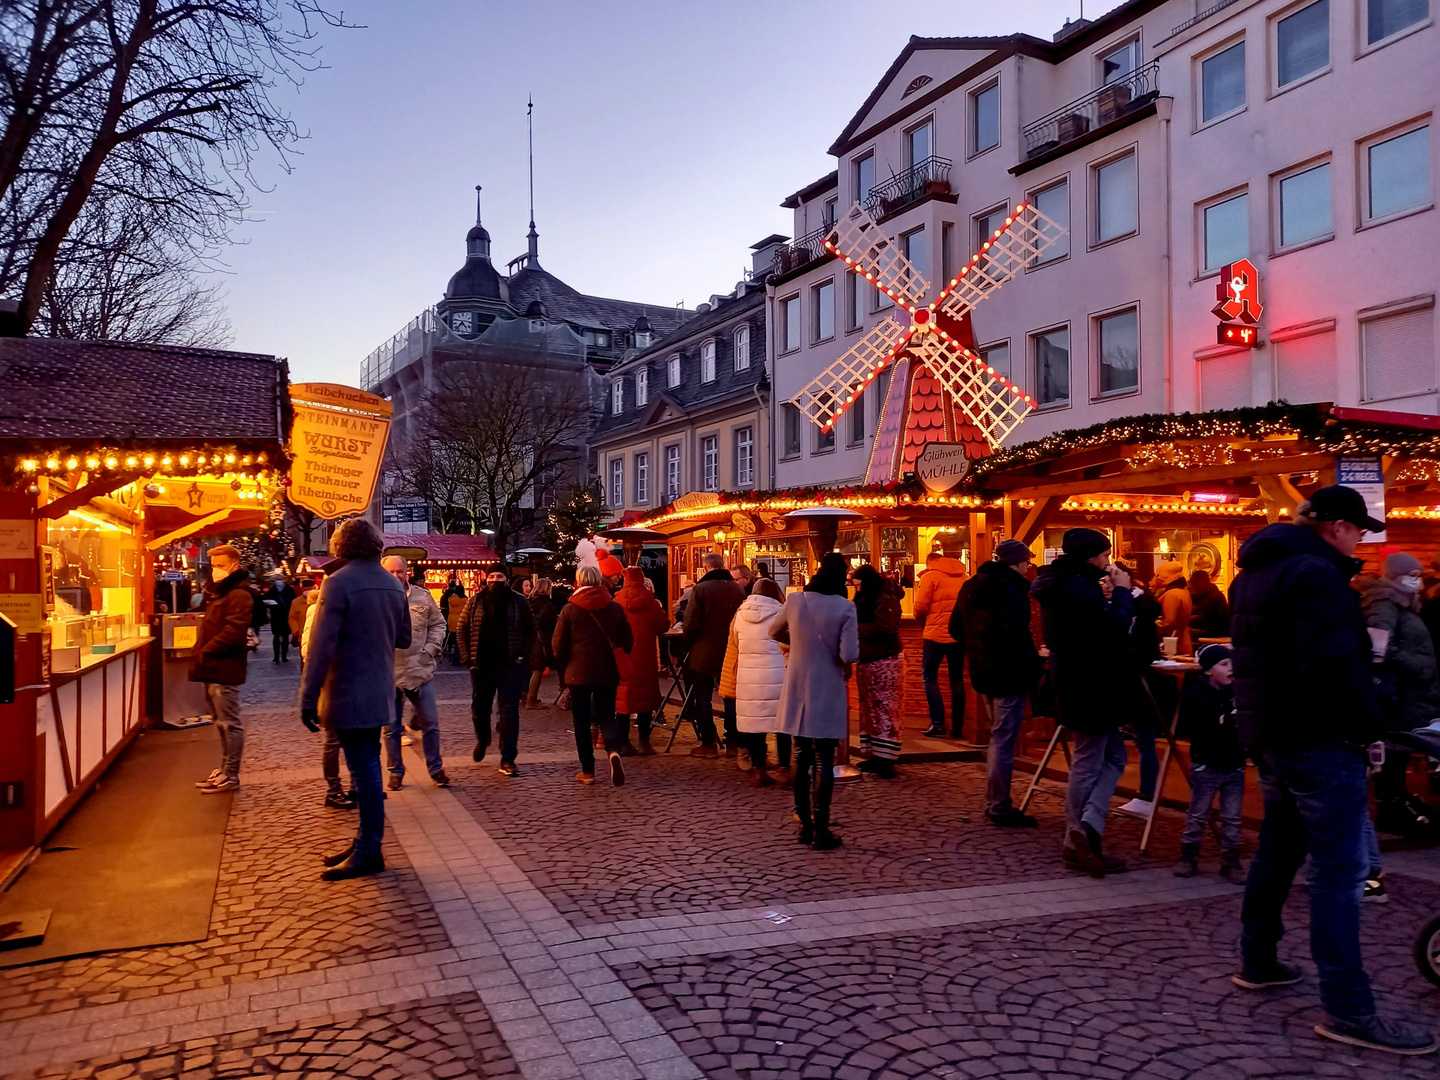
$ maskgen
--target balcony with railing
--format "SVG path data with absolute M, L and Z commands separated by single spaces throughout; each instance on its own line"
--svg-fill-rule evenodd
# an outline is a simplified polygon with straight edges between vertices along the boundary
M 1026 126 L 1023 131 L 1026 147 L 1026 159 L 1034 158 L 1082 138 L 1150 104 L 1157 97 L 1159 61 L 1152 61 Z
M 793 241 L 775 249 L 773 257 L 773 272 L 778 277 L 798 271 L 826 257 L 828 253 L 824 249 L 822 241 L 835 230 L 835 222 L 823 222 L 820 227 L 799 237 Z
M 877 220 L 896 212 L 928 196 L 949 194 L 952 161 L 932 155 L 885 181 L 875 184 L 863 205 Z

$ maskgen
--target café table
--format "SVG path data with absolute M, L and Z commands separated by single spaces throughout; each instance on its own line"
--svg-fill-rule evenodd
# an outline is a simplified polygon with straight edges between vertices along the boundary
M 1170 657 L 1151 663 L 1152 670 L 1174 676 L 1177 680 L 1176 706 L 1165 735 L 1167 744 L 1161 761 L 1154 796 L 1148 813 L 1140 847 L 1142 853 L 1146 851 L 1163 794 L 1166 780 L 1172 759 L 1180 753 L 1176 740 L 1185 679 L 1190 673 L 1201 671 L 1200 665 L 1189 657 Z

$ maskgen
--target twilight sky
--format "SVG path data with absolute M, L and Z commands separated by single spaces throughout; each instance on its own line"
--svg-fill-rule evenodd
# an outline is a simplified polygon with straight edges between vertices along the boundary
M 542 266 L 582 292 L 662 304 L 695 303 L 732 288 L 749 262 L 749 245 L 772 232 L 791 233 L 790 213 L 777 205 L 785 196 L 835 167 L 826 150 L 912 34 L 931 36 L 1030 33 L 1047 38 L 1080 9 L 1079 0 L 745 0 L 714 4 L 683 0 L 338 0 L 347 18 L 367 28 L 324 34 L 323 69 L 286 100 L 308 139 L 291 175 L 266 167 L 258 172 L 272 190 L 254 195 L 257 221 L 238 232 L 224 280 L 236 349 L 287 355 L 294 379 L 356 383 L 361 359 L 442 295 L 448 277 L 461 266 L 478 183 L 498 265 L 523 252 L 527 222 L 525 101 L 535 96 L 535 209 Z M 1091 0 L 1091 19 L 1116 0 Z

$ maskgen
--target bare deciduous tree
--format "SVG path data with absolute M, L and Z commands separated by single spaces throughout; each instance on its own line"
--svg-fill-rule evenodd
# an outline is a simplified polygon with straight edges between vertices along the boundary
M 594 401 L 585 372 L 547 371 L 511 364 L 452 361 L 441 368 L 406 438 L 392 455 L 386 483 L 390 493 L 424 498 L 436 512 L 442 532 L 483 523 L 494 531 L 493 548 L 503 558 L 514 536 L 536 509 L 537 488 L 582 461 L 584 442 L 592 420 Z

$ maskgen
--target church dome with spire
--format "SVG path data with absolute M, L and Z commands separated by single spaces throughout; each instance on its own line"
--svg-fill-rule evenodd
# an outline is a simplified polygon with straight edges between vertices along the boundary
M 481 189 L 477 186 L 477 216 L 475 224 L 466 235 L 466 260 L 461 269 L 454 274 L 447 285 L 445 300 L 480 299 L 505 302 L 505 297 L 502 277 L 491 262 L 491 237 L 480 221 L 479 193 Z

